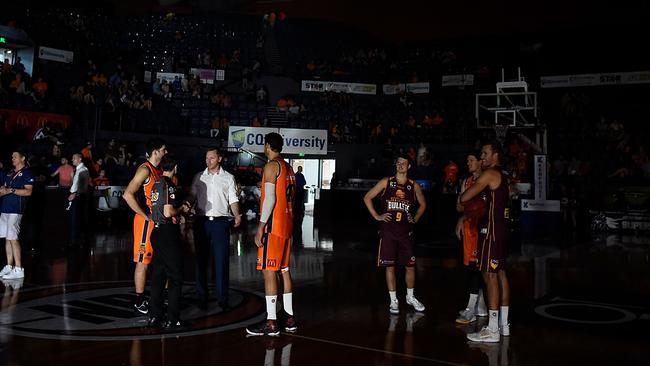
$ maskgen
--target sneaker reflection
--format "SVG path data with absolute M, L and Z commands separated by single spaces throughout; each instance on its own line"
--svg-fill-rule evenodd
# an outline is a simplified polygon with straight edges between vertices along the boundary
M 287 337 L 265 337 L 264 342 L 266 352 L 265 353 L 264 361 L 263 366 L 272 366 L 276 365 L 276 350 L 278 350 L 280 354 L 280 361 L 279 366 L 290 366 L 290 361 L 291 355 L 292 343 L 291 339 Z
M 384 352 L 383 359 L 377 359 L 375 365 L 391 365 L 395 352 L 403 353 L 409 355 L 414 355 L 414 329 L 419 321 L 425 316 L 424 313 L 416 312 L 409 312 L 403 317 L 397 314 L 389 314 L 388 328 L 384 340 Z M 407 357 L 404 361 L 408 364 L 413 360 Z M 396 349 L 398 343 L 402 343 L 402 348 Z
M 0 344 L 3 345 L 11 340 L 11 334 L 8 328 L 13 322 L 13 316 L 14 310 L 19 298 L 19 293 L 24 283 L 24 278 L 18 279 L 3 279 L 2 283 L 4 286 L 4 290 L 1 303 L 0 318 Z
M 510 358 L 511 358 L 509 346 L 510 337 L 503 337 L 499 343 L 490 343 L 476 342 L 468 341 L 467 343 L 470 349 L 474 350 L 478 349 L 487 356 L 489 366 L 510 366 Z

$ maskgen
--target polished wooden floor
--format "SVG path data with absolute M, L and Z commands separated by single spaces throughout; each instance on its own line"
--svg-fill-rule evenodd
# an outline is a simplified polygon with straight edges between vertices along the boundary
M 0 365 L 378 365 L 648 365 L 650 339 L 646 330 L 650 324 L 650 238 L 612 235 L 608 237 L 533 241 L 525 239 L 511 248 L 509 271 L 512 289 L 511 336 L 496 344 L 469 344 L 464 335 L 484 325 L 484 319 L 465 327 L 454 324 L 455 315 L 467 302 L 458 244 L 448 232 L 421 230 L 417 238 L 418 260 L 416 294 L 427 307 L 425 314 L 417 314 L 403 306 L 399 316 L 390 316 L 383 274 L 374 265 L 376 243 L 374 226 L 353 228 L 316 221 L 307 214 L 293 249 L 294 307 L 301 326 L 296 334 L 283 334 L 278 337 L 247 337 L 243 327 L 264 317 L 263 286 L 260 274 L 254 270 L 255 258 L 250 225 L 232 234 L 231 268 L 232 308 L 223 312 L 214 301 L 207 312 L 202 312 L 192 303 L 194 268 L 190 242 L 187 250 L 183 316 L 192 322 L 189 328 L 172 334 L 145 327 L 145 318 L 131 312 L 133 264 L 131 260 L 131 241 L 129 227 L 99 226 L 87 248 L 64 249 L 62 243 L 42 241 L 35 250 L 25 253 L 26 278 L 22 281 L 3 281 L 2 311 L 0 315 Z M 405 290 L 400 282 L 400 298 Z

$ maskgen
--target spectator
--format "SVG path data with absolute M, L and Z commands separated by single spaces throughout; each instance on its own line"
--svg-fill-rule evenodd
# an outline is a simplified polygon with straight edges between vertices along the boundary
M 36 83 L 33 84 L 32 88 L 36 94 L 37 97 L 41 99 L 45 97 L 45 93 L 47 92 L 48 88 L 48 84 L 44 81 L 42 77 L 39 77 Z
M 259 103 L 266 103 L 267 94 L 263 86 L 260 86 L 256 93 L 257 101 Z
M 59 187 L 64 188 L 68 188 L 72 186 L 72 182 L 75 170 L 75 168 L 68 163 L 68 159 L 65 157 L 61 157 L 61 164 L 55 172 L 51 174 L 51 177 L 54 177 L 58 175 L 59 180 L 58 183 Z
M 105 169 L 101 169 L 100 171 L 99 169 L 99 175 L 95 178 L 93 180 L 93 186 L 97 187 L 102 186 L 108 186 L 111 184 L 107 176 L 106 178 L 106 173 Z
M 16 73 L 15 78 L 10 84 L 9 88 L 14 92 L 17 94 L 22 95 L 26 95 L 27 93 L 24 81 L 23 80 L 23 74 L 21 73 Z
M 99 158 L 93 165 L 95 173 L 96 172 L 100 172 L 102 169 L 103 171 L 103 166 L 104 162 L 103 158 Z

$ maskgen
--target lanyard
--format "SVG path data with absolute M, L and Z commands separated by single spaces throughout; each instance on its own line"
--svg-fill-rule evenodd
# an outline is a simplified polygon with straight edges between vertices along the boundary
M 11 187 L 11 186 L 14 181 L 24 169 L 25 168 L 21 168 L 20 170 L 14 173 L 9 183 L 9 187 Z

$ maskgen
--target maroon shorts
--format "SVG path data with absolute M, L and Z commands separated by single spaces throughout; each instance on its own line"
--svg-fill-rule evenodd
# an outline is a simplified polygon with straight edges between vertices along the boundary
M 484 229 L 479 228 L 479 235 L 477 245 L 477 255 L 479 270 L 483 272 L 491 272 L 495 273 L 501 270 L 505 269 L 505 263 L 507 256 L 507 244 L 508 234 L 506 230 L 498 230 L 493 233 L 489 233 L 487 229 L 483 228 Z
M 399 232 L 384 229 L 379 231 L 380 240 L 379 245 L 377 266 L 384 267 L 395 266 L 396 264 L 408 266 L 414 266 L 415 264 L 413 233 L 412 231 Z

